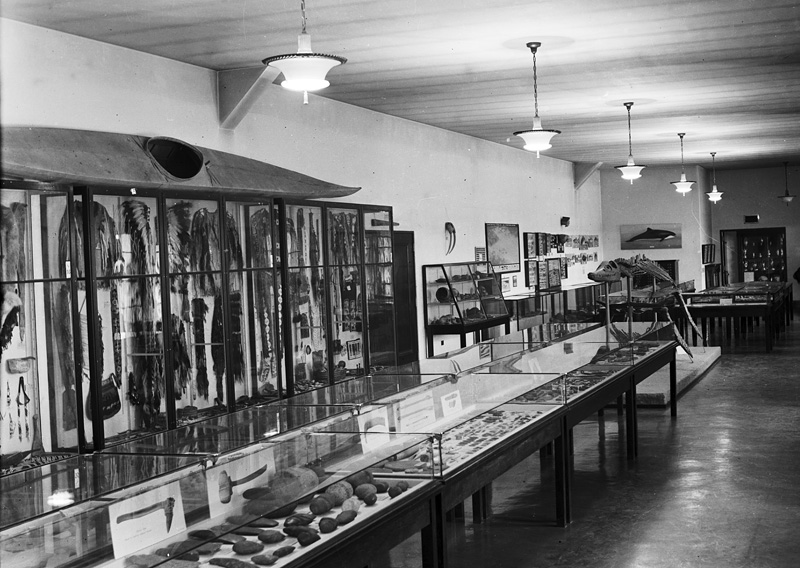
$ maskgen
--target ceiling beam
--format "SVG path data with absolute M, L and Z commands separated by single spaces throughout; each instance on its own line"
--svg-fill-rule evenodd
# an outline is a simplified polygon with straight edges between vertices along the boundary
M 574 186 L 576 191 L 585 183 L 590 176 L 602 166 L 604 162 L 589 163 L 583 162 L 574 162 L 573 166 Z
M 253 105 L 266 86 L 274 81 L 281 72 L 270 66 L 261 66 L 256 67 L 217 71 L 218 114 L 221 129 L 235 129 Z

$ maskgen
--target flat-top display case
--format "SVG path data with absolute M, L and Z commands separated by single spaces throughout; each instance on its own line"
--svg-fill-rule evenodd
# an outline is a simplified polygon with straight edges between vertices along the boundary
M 787 290 L 787 282 L 770 282 L 762 281 L 756 282 L 734 283 L 709 289 L 700 292 L 685 295 L 687 303 L 691 305 L 714 304 L 751 304 L 756 303 L 767 304 L 774 301 Z
M 59 509 L 34 516 L 26 515 L 27 521 L 6 527 L 0 535 L 0 564 L 17 568 L 37 568 L 43 566 L 165 566 L 188 568 L 205 563 L 220 564 L 223 559 L 263 557 L 259 562 L 283 566 L 296 564 L 296 559 L 324 547 L 344 531 L 358 531 L 360 526 L 407 500 L 425 485 L 421 478 L 398 487 L 398 495 L 369 491 L 353 496 L 353 486 L 374 480 L 368 470 L 400 454 L 433 452 L 429 434 L 395 434 L 384 444 L 371 443 L 368 433 L 313 433 L 298 430 L 210 459 L 163 456 L 101 455 L 103 462 L 117 460 L 116 474 L 130 474 L 133 484 L 110 486 L 86 499 L 70 490 L 55 492 L 53 480 L 38 479 L 27 484 L 37 495 L 73 501 Z M 115 470 L 84 470 L 89 483 L 100 483 Z M 165 463 L 161 471 L 149 466 L 143 477 L 123 465 L 139 463 L 143 465 Z M 331 536 L 331 522 L 338 518 L 336 525 L 338 531 Z M 310 499 L 317 494 L 331 495 L 331 499 Z M 67 488 L 75 488 L 71 476 L 66 476 Z M 387 486 L 396 486 L 397 482 L 388 479 Z M 322 521 L 322 514 L 332 521 Z
M 433 335 L 450 334 L 457 334 L 462 336 L 462 347 L 466 346 L 466 333 L 474 332 L 494 326 L 507 324 L 510 318 L 501 289 L 501 284 L 490 263 L 468 263 L 440 264 L 423 266 L 423 274 L 425 294 L 424 314 L 426 330 L 428 337 L 428 355 L 433 355 L 432 342 Z
M 325 431 L 335 428 L 348 427 L 357 430 L 373 430 L 391 433 L 426 432 L 435 435 L 432 455 L 424 452 L 400 454 L 397 460 L 389 460 L 383 464 L 379 474 L 446 477 L 490 447 L 501 442 L 521 430 L 549 417 L 558 411 L 566 400 L 564 379 L 556 374 L 537 374 L 510 374 L 506 376 L 467 374 L 452 378 L 440 378 L 424 384 L 416 389 L 377 400 L 375 406 L 335 425 L 317 424 Z

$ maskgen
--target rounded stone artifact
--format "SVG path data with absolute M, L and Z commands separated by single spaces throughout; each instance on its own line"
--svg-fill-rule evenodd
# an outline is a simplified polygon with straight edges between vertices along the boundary
M 326 534 L 332 532 L 338 528 L 338 522 L 334 519 L 329 517 L 325 517 L 319 520 L 319 528 L 321 533 Z
M 285 539 L 285 535 L 281 532 L 276 530 L 265 530 L 260 534 L 258 535 L 258 539 L 263 542 L 267 544 L 273 544 L 281 541 Z
M 264 543 L 247 540 L 233 544 L 233 549 L 234 553 L 242 555 L 252 555 L 262 551 L 264 548 Z
M 339 525 L 344 525 L 349 523 L 353 521 L 357 516 L 357 512 L 352 510 L 350 510 L 341 512 L 335 519 Z

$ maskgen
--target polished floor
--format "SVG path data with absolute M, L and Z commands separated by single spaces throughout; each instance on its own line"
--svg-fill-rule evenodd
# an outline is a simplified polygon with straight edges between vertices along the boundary
M 639 409 L 639 458 L 632 462 L 625 458 L 624 418 L 609 410 L 603 419 L 589 419 L 574 429 L 573 522 L 566 528 L 556 527 L 551 457 L 542 463 L 536 454 L 494 481 L 491 519 L 481 524 L 473 524 L 468 502 L 465 520 L 447 522 L 449 567 L 507 567 L 676 568 L 680 567 L 771 568 L 800 567 L 800 318 L 796 318 L 770 354 L 763 353 L 763 329 L 757 329 L 740 345 L 724 348 L 721 360 L 679 399 L 677 419 L 671 419 L 668 409 L 650 408 Z M 419 566 L 418 547 L 410 543 L 392 552 L 391 566 Z

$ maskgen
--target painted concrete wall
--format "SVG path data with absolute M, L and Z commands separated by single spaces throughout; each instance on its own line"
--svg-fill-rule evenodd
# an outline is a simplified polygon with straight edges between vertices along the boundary
M 712 208 L 712 235 L 717 246 L 717 259 L 719 259 L 720 244 L 719 246 L 720 230 L 728 229 L 785 227 L 789 279 L 793 284 L 794 300 L 800 299 L 800 285 L 792 278 L 792 274 L 800 267 L 800 196 L 788 206 L 776 196 L 785 194 L 786 178 L 783 167 L 747 170 L 717 171 L 717 184 L 720 191 L 724 192 L 722 200 Z M 788 170 L 788 185 L 790 194 L 800 195 L 800 169 L 790 166 Z M 744 215 L 757 215 L 760 219 L 758 224 L 744 224 Z
M 617 170 L 601 169 L 602 201 L 602 214 L 604 226 L 603 249 L 607 259 L 631 257 L 638 253 L 654 260 L 678 259 L 680 281 L 694 280 L 697 290 L 705 288 L 701 260 L 701 245 L 711 242 L 711 220 L 708 201 L 705 192 L 711 190 L 707 175 L 703 168 L 687 165 L 686 170 L 687 179 L 697 181 L 692 191 L 684 196 L 677 193 L 670 182 L 680 179 L 680 165 L 672 167 L 654 167 L 643 170 L 642 177 L 631 185 L 628 181 L 622 180 Z M 682 249 L 657 249 L 641 251 L 621 249 L 620 225 L 659 224 L 680 222 L 682 230 Z M 716 179 L 719 186 L 719 171 Z
M 600 235 L 602 231 L 599 173 L 575 192 L 571 163 L 464 136 L 310 95 L 310 105 L 301 104 L 301 96 L 268 84 L 255 107 L 234 131 L 218 128 L 216 75 L 213 71 L 0 18 L 0 68 L 2 72 L 0 119 L 4 125 L 48 126 L 174 137 L 194 144 L 240 154 L 340 184 L 363 187 L 350 201 L 391 205 L 400 229 L 415 231 L 417 266 L 429 263 L 467 261 L 474 258 L 474 246 L 485 246 L 484 226 L 486 222 L 518 223 L 521 231 Z M 451 221 L 458 231 L 457 249 L 445 257 L 444 222 Z M 564 231 L 559 224 L 560 216 L 571 216 L 570 228 Z M 578 270 L 568 282 L 586 281 Z M 451 337 L 441 349 L 458 346 Z M 421 268 L 416 275 L 421 286 Z

